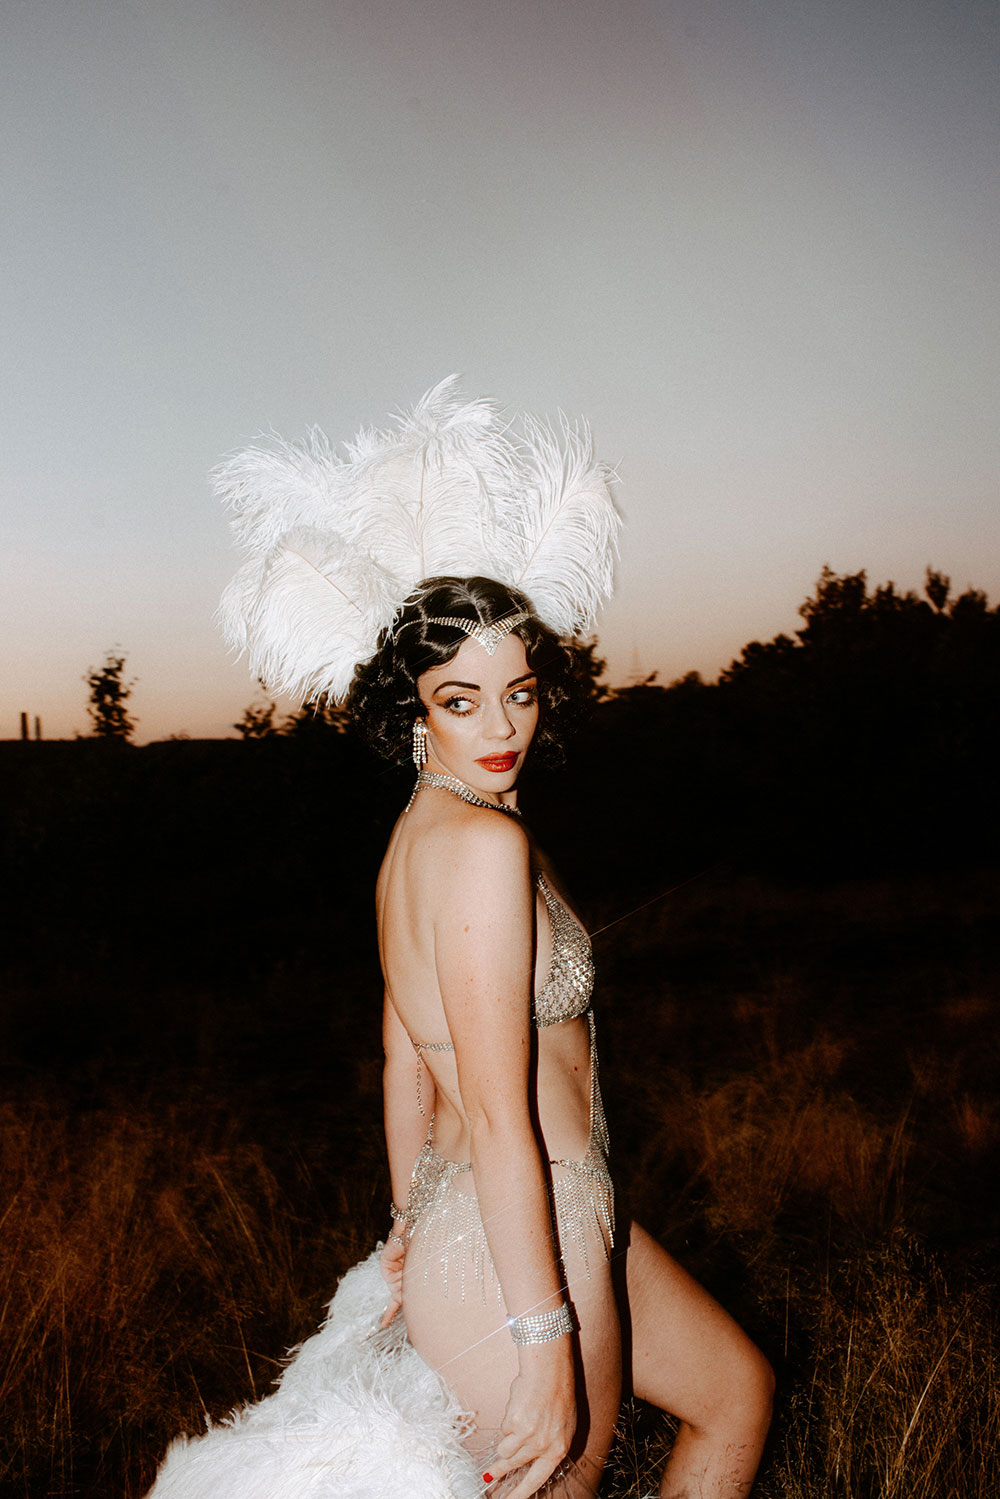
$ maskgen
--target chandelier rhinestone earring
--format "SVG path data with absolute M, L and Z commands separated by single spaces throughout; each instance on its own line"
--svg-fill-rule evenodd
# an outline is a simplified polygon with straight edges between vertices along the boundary
M 427 760 L 427 747 L 426 743 L 427 735 L 426 725 L 423 720 L 418 718 L 414 722 L 412 734 L 412 756 L 414 764 L 419 771 L 424 766 Z

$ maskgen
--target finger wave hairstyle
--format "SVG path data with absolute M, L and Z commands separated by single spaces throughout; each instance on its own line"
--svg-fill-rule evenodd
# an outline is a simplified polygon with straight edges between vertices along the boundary
M 417 690 L 417 680 L 424 671 L 449 662 L 469 637 L 455 626 L 432 623 L 433 618 L 455 617 L 492 625 L 523 609 L 531 610 L 530 600 L 520 590 L 487 578 L 439 576 L 424 581 L 409 597 L 392 627 L 382 632 L 375 655 L 357 668 L 346 703 L 354 722 L 368 743 L 384 758 L 403 764 L 410 758 L 413 721 L 426 713 Z M 564 741 L 582 716 L 589 695 L 573 648 L 532 614 L 512 631 L 524 642 L 528 664 L 538 674 L 540 716 L 531 756 L 546 764 L 559 765 L 564 757 Z

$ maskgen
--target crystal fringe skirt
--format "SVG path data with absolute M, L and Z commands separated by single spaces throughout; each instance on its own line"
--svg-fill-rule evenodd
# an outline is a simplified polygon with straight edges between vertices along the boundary
M 471 1171 L 471 1164 L 451 1161 L 439 1155 L 428 1140 L 415 1161 L 409 1201 L 414 1218 L 409 1251 L 422 1262 L 425 1281 L 432 1273 L 439 1279 L 444 1296 L 455 1294 L 464 1301 L 471 1283 L 485 1304 L 493 1295 L 502 1308 L 502 1295 L 489 1249 L 477 1197 L 460 1189 L 458 1178 Z M 610 1259 L 614 1238 L 614 1191 L 605 1155 L 592 1140 L 582 1161 L 550 1161 L 554 1174 L 550 1187 L 555 1236 L 564 1271 L 568 1254 L 573 1252 L 589 1277 L 591 1257 L 595 1250 L 606 1260 Z

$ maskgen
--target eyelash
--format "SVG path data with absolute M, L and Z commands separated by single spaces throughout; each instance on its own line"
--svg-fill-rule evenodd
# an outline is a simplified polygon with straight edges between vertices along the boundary
M 472 699 L 464 695 L 457 695 L 446 700 L 443 706 L 450 712 L 459 717 L 469 716 L 476 706 Z M 507 700 L 515 707 L 525 707 L 532 706 L 537 700 L 537 688 L 517 688 Z M 473 705 L 469 708 L 461 709 L 456 706 L 459 702 Z M 517 701 L 518 697 L 524 700 Z

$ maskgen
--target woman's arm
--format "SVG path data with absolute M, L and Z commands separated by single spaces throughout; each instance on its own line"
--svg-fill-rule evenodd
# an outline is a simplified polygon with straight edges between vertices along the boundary
M 386 990 L 383 1013 L 383 1090 L 384 1124 L 393 1204 L 406 1211 L 413 1166 L 427 1133 L 427 1119 L 433 1114 L 435 1093 L 433 1078 L 425 1067 L 422 1079 L 418 1077 L 422 1066 L 389 995 Z M 394 1218 L 391 1232 L 381 1256 L 382 1271 L 392 1296 L 384 1314 L 382 1325 L 387 1325 L 401 1305 L 403 1263 L 409 1223 L 407 1218 Z M 418 1102 L 422 1095 L 427 1118 L 421 1114 Z
M 549 1313 L 564 1304 L 564 1286 L 554 1241 L 547 1175 L 533 1123 L 531 1085 L 534 1040 L 531 1007 L 534 960 L 534 896 L 528 840 L 520 827 L 504 818 L 472 814 L 439 843 L 436 871 L 435 961 L 451 1039 L 454 1043 L 459 1086 L 470 1129 L 470 1154 L 482 1220 L 508 1311 L 513 1318 Z M 509 1498 L 524 1499 L 540 1487 L 568 1451 L 576 1423 L 572 1338 L 566 1336 L 518 1348 L 518 1370 L 502 1425 L 495 1479 L 523 1465 L 526 1473 Z

